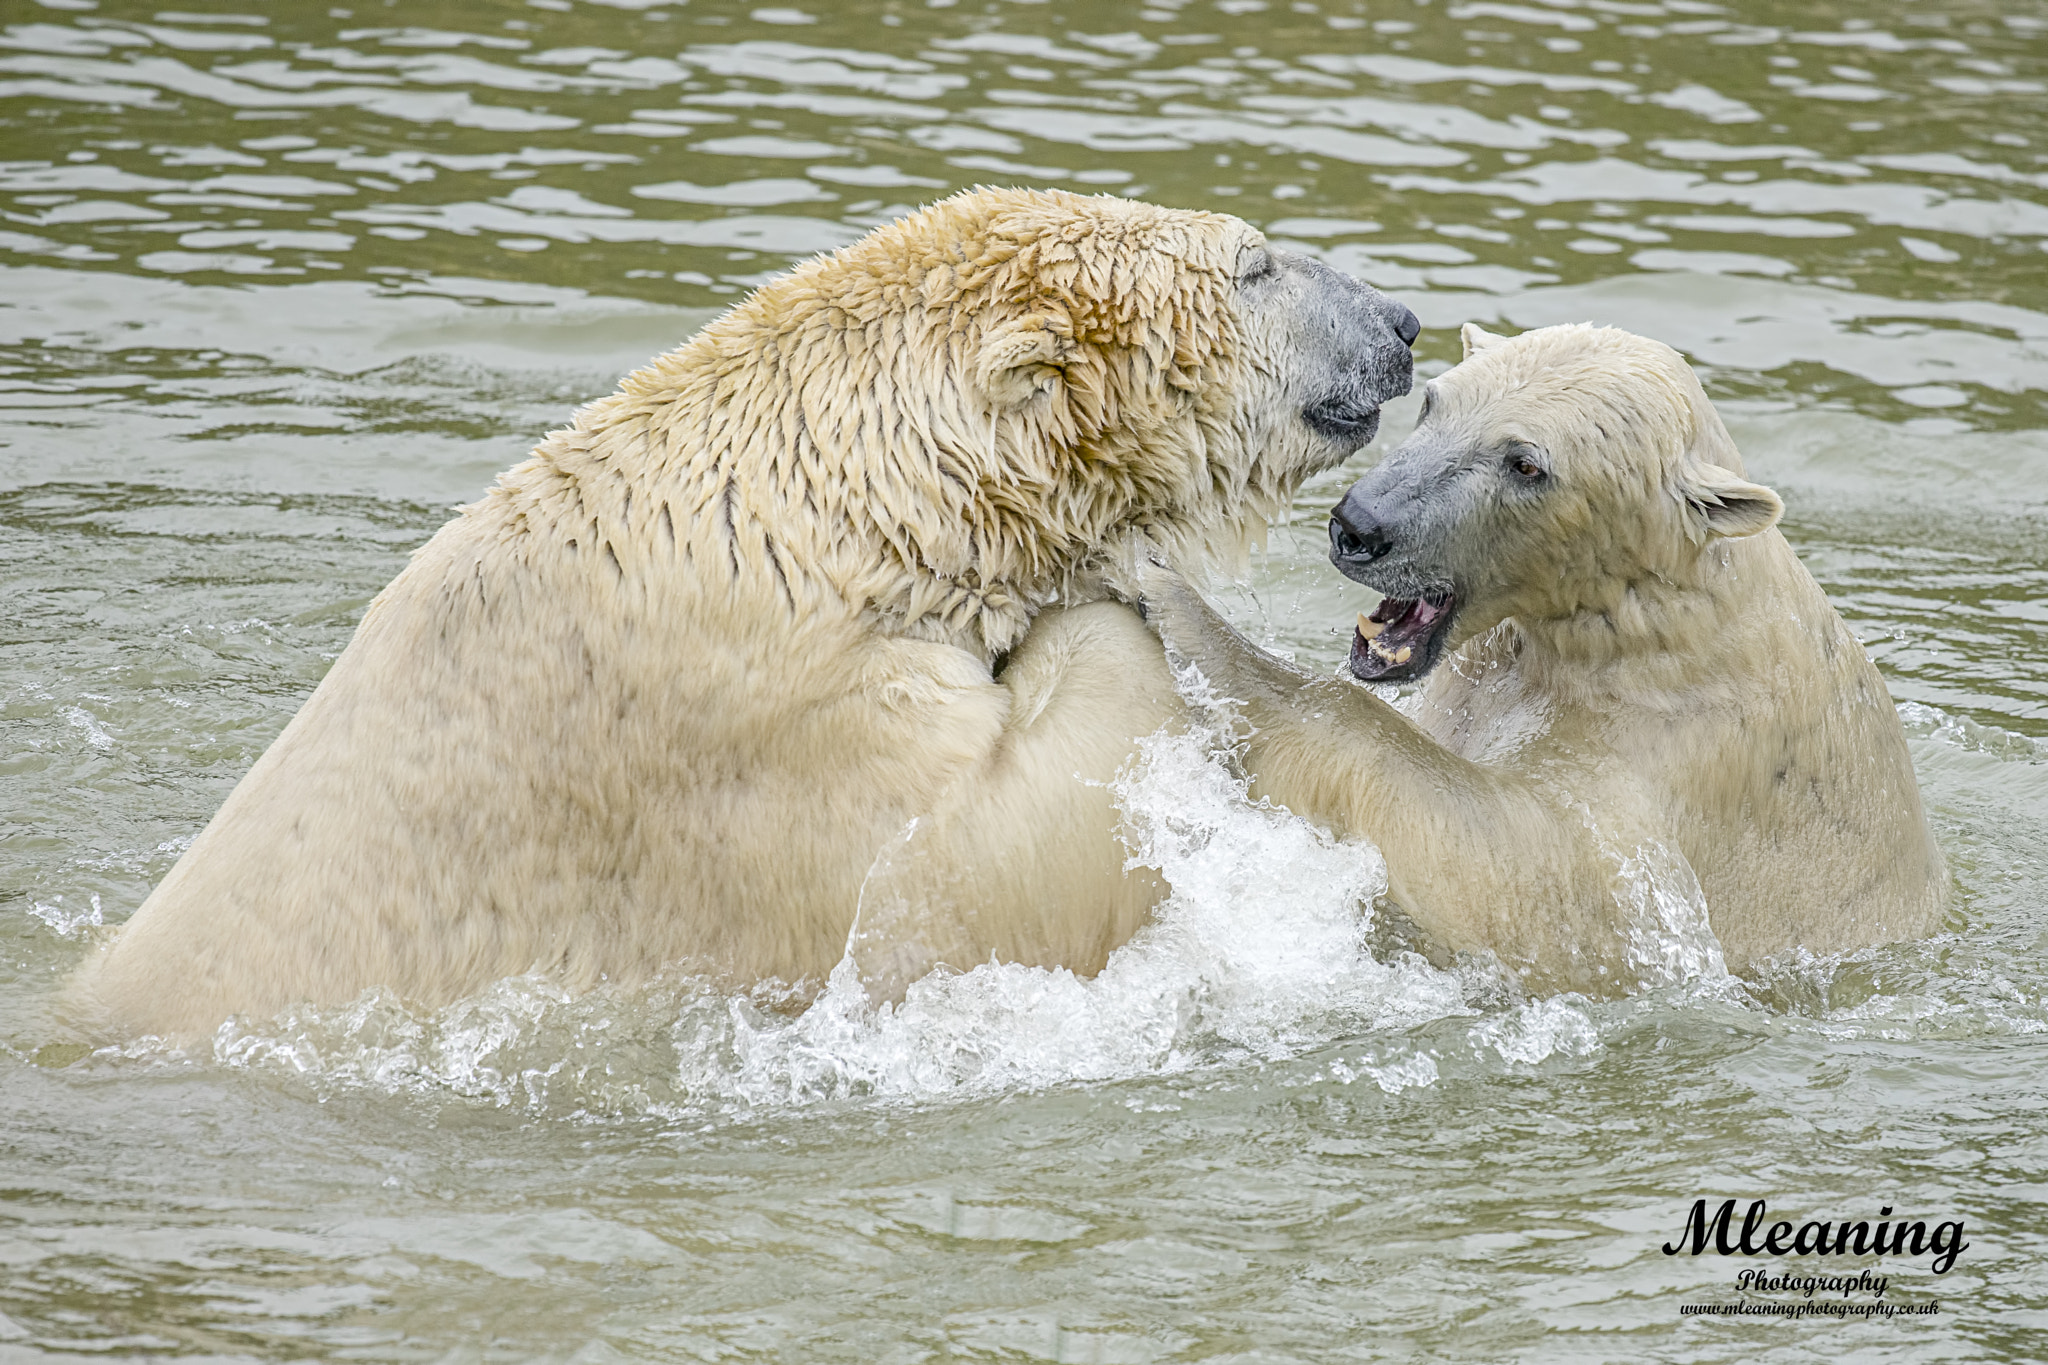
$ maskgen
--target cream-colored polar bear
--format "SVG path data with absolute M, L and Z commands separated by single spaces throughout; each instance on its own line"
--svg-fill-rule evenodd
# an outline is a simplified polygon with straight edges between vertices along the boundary
M 1734 970 L 1800 947 L 1825 952 L 1929 934 L 1940 918 L 1947 879 L 1923 812 L 1900 726 L 1882 679 L 1778 531 L 1779 497 L 1744 478 L 1741 457 L 1690 369 L 1670 347 L 1616 330 L 1564 325 L 1505 340 L 1468 325 L 1465 362 L 1430 383 L 1416 433 L 1345 495 L 1332 520 L 1332 559 L 1345 574 L 1387 595 L 1354 636 L 1349 671 L 1369 681 L 1429 675 L 1411 716 L 1350 682 L 1308 677 L 1248 645 L 1171 572 L 1149 570 L 1143 587 L 1150 620 L 1222 692 L 1240 700 L 1254 732 L 1244 754 L 1258 791 L 1313 819 L 1374 840 L 1387 858 L 1391 898 L 1441 950 L 1492 950 L 1532 988 L 1614 992 L 1712 960 L 1701 912 Z
M 1102 565 L 1143 544 L 1182 551 L 1241 543 L 1284 505 L 1303 476 L 1338 463 L 1372 435 L 1381 401 L 1407 390 L 1414 316 L 1356 281 L 1280 251 L 1235 217 L 1050 192 L 974 191 L 942 202 L 779 279 L 585 409 L 427 543 L 375 602 L 325 680 L 73 992 L 88 1027 L 185 1035 L 301 1001 L 342 1002 L 375 985 L 433 1006 L 507 975 L 541 969 L 572 989 L 681 964 L 736 983 L 819 981 L 844 954 L 866 883 L 865 961 L 884 992 L 936 962 L 1006 960 L 1092 969 L 1141 923 L 1159 887 L 1124 872 L 1106 780 L 1144 735 L 1181 714 L 1159 647 L 1128 608 L 1090 592 Z

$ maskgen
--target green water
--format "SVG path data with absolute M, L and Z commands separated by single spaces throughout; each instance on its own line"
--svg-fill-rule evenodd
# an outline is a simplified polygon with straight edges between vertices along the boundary
M 451 1361 L 2033 1361 L 2047 1338 L 2048 719 L 2048 4 L 1592 0 L 738 6 L 625 0 L 206 7 L 17 0 L 0 14 L 0 976 L 0 1363 L 82 1357 Z M 1366 957 L 1345 908 L 1373 861 L 1233 804 L 1210 770 L 1155 763 L 1129 802 L 1175 803 L 1237 858 L 1229 877 L 1184 858 L 1163 926 L 1099 982 L 978 971 L 885 1020 L 837 1007 L 789 1021 L 689 983 L 572 1003 L 520 981 L 433 1017 L 385 999 L 226 1029 L 209 1053 L 85 1052 L 52 1020 L 48 1000 L 95 930 L 125 919 L 309 691 L 408 551 L 572 408 L 772 274 L 955 187 L 1044 184 L 1227 210 L 1390 291 L 1423 317 L 1422 370 L 1453 360 L 1457 325 L 1608 321 L 1673 342 L 1695 359 L 1759 478 L 1785 494 L 1787 534 L 1886 672 L 1959 893 L 1937 939 L 1607 1003 L 1517 1000 L 1495 982 Z M 1924 1257 L 1887 1257 L 1888 1299 L 1941 1313 L 1864 1321 L 1682 1318 L 1679 1304 L 1730 1300 L 1742 1259 L 1661 1255 L 1698 1197 L 1770 1200 L 1773 1217 L 1964 1219 L 1970 1248 L 1939 1278 Z M 1377 448 L 1308 490 L 1227 606 L 1277 645 L 1334 665 L 1362 600 L 1321 558 L 1324 510 L 1414 417 L 1404 401 Z

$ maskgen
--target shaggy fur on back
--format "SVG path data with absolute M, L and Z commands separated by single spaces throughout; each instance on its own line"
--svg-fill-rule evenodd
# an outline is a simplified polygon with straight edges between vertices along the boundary
M 1227 217 L 1047 191 L 978 191 L 950 198 L 767 286 L 683 346 L 627 377 L 618 393 L 589 404 L 500 482 L 483 507 L 519 533 L 561 536 L 602 571 L 630 579 L 650 556 L 677 555 L 702 589 L 764 593 L 799 615 L 842 607 L 873 614 L 890 633 L 960 644 L 989 657 L 1008 649 L 1081 564 L 1130 534 L 1176 550 L 1240 542 L 1285 503 L 1287 483 L 1256 463 L 1255 433 L 1232 429 L 1236 368 L 1246 362 L 1229 293 L 1244 225 Z

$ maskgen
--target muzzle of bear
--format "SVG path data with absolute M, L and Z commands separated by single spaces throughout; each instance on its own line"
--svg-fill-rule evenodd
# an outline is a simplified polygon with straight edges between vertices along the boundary
M 1371 586 L 1363 575 L 1367 566 L 1384 557 L 1392 550 L 1394 542 L 1391 532 L 1373 514 L 1354 486 L 1334 510 L 1329 525 L 1331 562 L 1343 574 L 1354 581 Z

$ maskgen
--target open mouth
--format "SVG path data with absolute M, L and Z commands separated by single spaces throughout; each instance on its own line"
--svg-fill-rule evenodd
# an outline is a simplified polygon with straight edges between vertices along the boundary
M 1348 662 L 1353 675 L 1368 682 L 1401 681 L 1422 676 L 1437 661 L 1454 616 L 1455 597 L 1447 594 L 1442 600 L 1384 598 L 1371 614 L 1360 614 Z

